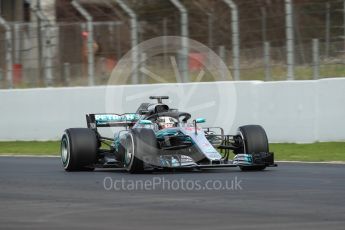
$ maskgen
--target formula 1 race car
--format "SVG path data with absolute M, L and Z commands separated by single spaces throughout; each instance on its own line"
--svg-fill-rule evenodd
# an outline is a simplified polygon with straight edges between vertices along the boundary
M 244 171 L 252 170 L 256 171 L 263 170 L 267 167 L 276 166 L 273 153 L 269 152 L 268 140 L 264 129 L 258 125 L 248 125 L 239 127 L 237 134 L 233 135 L 225 135 L 223 129 L 219 127 L 211 127 L 201 128 L 200 124 L 206 121 L 201 117 L 188 122 L 191 117 L 189 113 L 172 109 L 161 101 L 168 96 L 151 96 L 150 99 L 156 99 L 158 103 L 142 103 L 135 113 L 117 114 L 86 114 L 87 128 L 72 128 L 65 130 L 61 142 L 61 158 L 63 166 L 66 171 L 89 171 L 98 168 L 125 168 L 131 173 L 138 173 L 148 170 L 173 169 L 197 169 L 219 167 L 239 167 Z M 113 127 L 115 135 L 111 138 L 101 136 L 98 129 L 102 127 Z M 233 159 L 229 159 L 231 152 L 235 154 Z

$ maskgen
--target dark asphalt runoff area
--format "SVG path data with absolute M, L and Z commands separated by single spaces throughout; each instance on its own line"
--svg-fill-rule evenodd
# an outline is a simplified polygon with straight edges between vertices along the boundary
M 59 158 L 4 157 L 0 157 L 0 229 L 137 229 L 227 229 L 345 229 L 345 165 L 280 163 L 279 167 L 260 172 L 242 172 L 237 168 L 205 170 L 201 172 L 159 172 L 136 175 L 127 174 L 124 170 L 97 170 L 93 172 L 80 172 L 68 173 L 62 169 Z

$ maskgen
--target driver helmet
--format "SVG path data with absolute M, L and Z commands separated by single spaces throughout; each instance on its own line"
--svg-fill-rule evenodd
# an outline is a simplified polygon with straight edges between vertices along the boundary
M 160 130 L 161 129 L 176 127 L 177 126 L 177 122 L 178 122 L 175 118 L 169 117 L 159 117 L 157 120 L 157 122 Z

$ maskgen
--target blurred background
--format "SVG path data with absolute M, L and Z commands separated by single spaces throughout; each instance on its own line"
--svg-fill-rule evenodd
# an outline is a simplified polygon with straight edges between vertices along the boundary
M 112 70 L 120 58 L 139 43 L 158 36 L 183 36 L 205 44 L 222 58 L 231 72 L 234 80 L 260 80 L 267 81 L 290 80 L 304 80 L 335 77 L 345 77 L 345 0 L 128 0 L 0 0 L 0 88 L 19 88 L 106 85 Z M 181 55 L 177 55 L 179 69 L 189 76 L 184 82 L 196 80 L 193 76 L 198 73 L 207 57 L 206 53 L 191 53 L 187 44 L 181 43 Z M 164 54 L 146 61 L 145 66 L 169 82 L 177 82 L 171 71 L 170 59 Z M 128 84 L 146 83 L 158 83 L 153 79 L 140 80 L 141 74 L 134 73 Z M 133 61 L 139 63 L 146 55 L 139 50 Z

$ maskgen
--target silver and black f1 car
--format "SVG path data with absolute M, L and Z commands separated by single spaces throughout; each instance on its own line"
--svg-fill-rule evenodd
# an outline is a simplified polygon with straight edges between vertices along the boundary
M 237 134 L 233 135 L 225 135 L 223 129 L 219 127 L 200 127 L 200 123 L 204 123 L 205 119 L 199 118 L 189 122 L 191 115 L 171 108 L 162 102 L 168 96 L 151 96 L 150 99 L 156 99 L 158 103 L 142 103 L 135 113 L 117 114 L 86 114 L 87 128 L 72 128 L 65 130 L 61 142 L 61 158 L 63 166 L 66 171 L 88 171 L 97 168 L 125 168 L 131 173 L 139 173 L 145 170 L 176 169 L 197 169 L 217 167 L 238 167 L 242 170 L 263 170 L 267 167 L 276 166 L 273 153 L 269 152 L 268 140 L 264 129 L 258 125 L 248 125 L 239 127 Z M 111 138 L 101 136 L 98 129 L 102 127 L 114 127 L 115 136 Z M 230 152 L 234 153 L 234 157 L 230 159 Z

